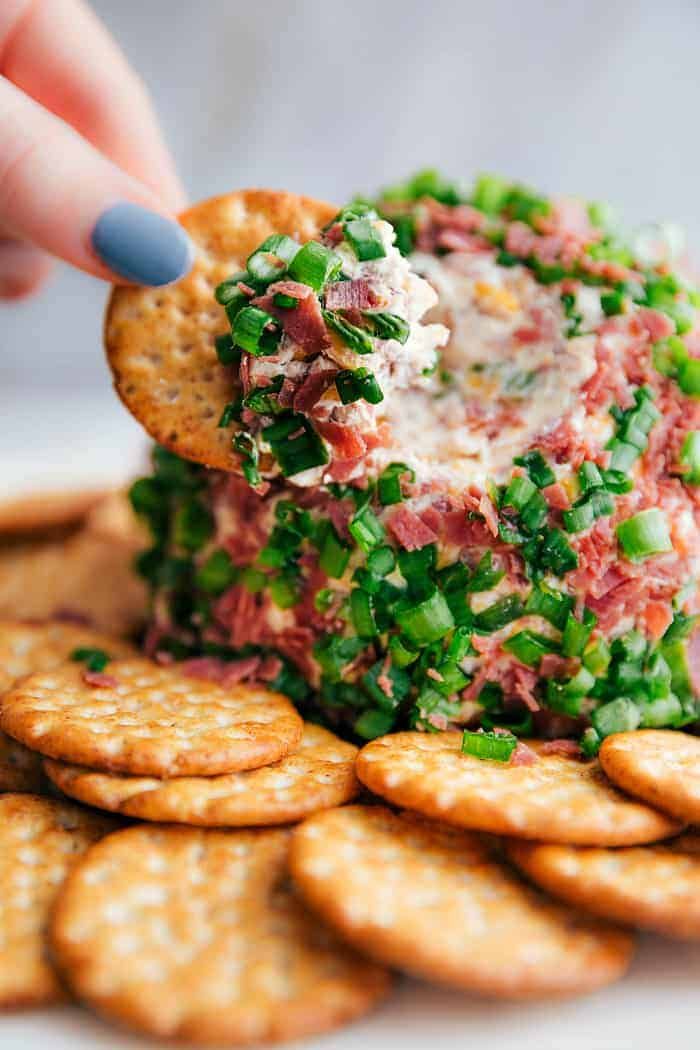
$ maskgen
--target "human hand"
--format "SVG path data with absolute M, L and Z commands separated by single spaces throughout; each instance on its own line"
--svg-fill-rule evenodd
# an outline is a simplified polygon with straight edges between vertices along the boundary
M 181 277 L 191 267 L 192 249 L 186 234 L 172 218 L 186 200 L 145 89 L 108 33 L 83 0 L 0 0 L 0 299 L 17 299 L 33 293 L 50 274 L 52 255 L 104 280 L 159 285 Z

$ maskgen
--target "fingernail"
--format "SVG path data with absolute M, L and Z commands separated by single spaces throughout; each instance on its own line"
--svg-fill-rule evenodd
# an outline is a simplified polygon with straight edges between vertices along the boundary
M 158 286 L 173 282 L 188 272 L 193 262 L 193 249 L 191 241 L 182 227 L 167 217 L 131 202 L 122 202 L 111 207 L 102 214 L 94 227 L 91 240 L 94 250 L 107 267 L 120 276 L 138 284 Z

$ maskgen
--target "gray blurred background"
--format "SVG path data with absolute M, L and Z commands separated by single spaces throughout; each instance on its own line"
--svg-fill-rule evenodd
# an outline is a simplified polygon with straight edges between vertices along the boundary
M 433 0 L 432 4 L 395 0 L 294 0 L 94 0 L 94 5 L 150 87 L 191 199 L 247 185 L 283 187 L 338 200 L 403 176 L 422 166 L 435 165 L 456 176 L 490 169 L 551 190 L 566 190 L 617 202 L 630 223 L 652 218 L 680 220 L 700 247 L 700 138 L 697 118 L 700 81 L 700 4 L 691 0 L 590 0 L 576 3 L 539 0 Z M 42 386 L 60 401 L 59 391 L 93 391 L 98 400 L 107 399 L 109 382 L 100 347 L 100 324 L 106 289 L 95 280 L 64 269 L 40 297 L 20 305 L 0 307 L 0 406 Z

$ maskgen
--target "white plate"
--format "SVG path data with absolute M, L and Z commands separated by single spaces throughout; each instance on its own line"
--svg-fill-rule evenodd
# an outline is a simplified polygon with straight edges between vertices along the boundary
M 304 1045 L 321 1050 L 524 1050 L 697 1050 L 700 1046 L 700 946 L 644 937 L 629 977 L 606 990 L 581 1000 L 532 1004 L 490 1003 L 408 981 L 401 982 L 389 1002 L 365 1021 Z M 41 396 L 35 391 L 6 391 L 0 396 L 1 442 L 0 497 L 33 489 L 119 484 L 144 467 L 147 445 L 141 432 L 109 390 L 96 394 Z M 54 1010 L 0 1015 L 0 1050 L 145 1050 L 155 1044 L 125 1035 L 73 1007 Z

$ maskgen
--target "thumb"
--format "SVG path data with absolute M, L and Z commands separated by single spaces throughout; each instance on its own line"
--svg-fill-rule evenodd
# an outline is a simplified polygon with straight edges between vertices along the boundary
M 193 261 L 193 248 L 184 230 L 168 212 L 154 192 L 118 168 L 67 125 L 33 101 L 6 80 L 0 80 L 0 227 L 4 234 L 25 241 L 93 275 L 111 281 L 126 281 L 155 286 L 170 283 L 187 273 Z

